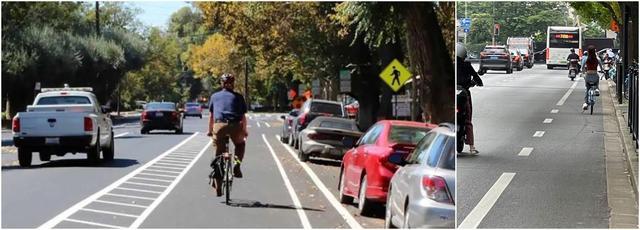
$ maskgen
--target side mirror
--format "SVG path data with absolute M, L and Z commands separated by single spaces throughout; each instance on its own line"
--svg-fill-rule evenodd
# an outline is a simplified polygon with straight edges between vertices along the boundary
M 388 162 L 392 163 L 396 165 L 402 166 L 406 165 L 406 161 L 404 159 L 404 154 L 398 153 L 392 153 L 388 158 Z
M 111 112 L 111 111 L 110 107 L 105 105 L 106 106 L 101 106 L 101 110 L 103 114 L 104 113 L 106 114 Z
M 351 148 L 355 147 L 355 139 L 351 137 L 343 137 L 342 142 L 343 146 L 350 149 Z

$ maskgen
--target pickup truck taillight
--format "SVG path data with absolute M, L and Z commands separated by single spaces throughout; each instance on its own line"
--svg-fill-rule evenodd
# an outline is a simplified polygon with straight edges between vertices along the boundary
M 91 118 L 89 117 L 84 117 L 84 131 L 89 132 L 89 131 L 93 131 L 93 122 Z
M 14 117 L 14 119 L 12 121 L 12 131 L 15 132 L 20 132 L 20 119 L 16 117 Z

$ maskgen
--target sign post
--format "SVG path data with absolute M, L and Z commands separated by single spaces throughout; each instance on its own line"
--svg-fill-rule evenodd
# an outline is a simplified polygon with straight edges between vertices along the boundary
M 339 73 L 340 83 L 340 93 L 350 93 L 351 91 L 351 74 L 350 70 L 346 69 L 342 69 Z

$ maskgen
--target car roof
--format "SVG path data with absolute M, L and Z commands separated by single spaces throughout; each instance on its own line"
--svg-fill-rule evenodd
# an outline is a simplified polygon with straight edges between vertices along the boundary
M 85 96 L 89 97 L 95 94 L 91 93 L 93 92 L 81 91 L 48 91 L 50 92 L 45 92 L 39 93 L 39 96 L 43 97 L 60 96 Z M 65 93 L 65 95 L 60 94 L 62 93 Z

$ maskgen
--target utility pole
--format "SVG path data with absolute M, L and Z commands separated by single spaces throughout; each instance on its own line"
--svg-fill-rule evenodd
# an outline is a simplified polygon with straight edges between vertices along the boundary
M 249 81 L 248 72 L 248 60 L 249 59 L 245 58 L 245 73 L 244 90 L 244 96 L 245 100 L 249 106 L 250 107 L 249 93 L 249 89 L 248 85 Z
M 492 41 L 492 45 L 495 45 L 495 34 L 496 36 L 495 31 L 495 2 L 492 2 L 492 25 L 493 29 L 492 27 L 493 32 Z
M 99 6 L 99 1 L 96 1 L 95 5 L 96 17 L 96 32 L 97 36 L 100 36 L 100 23 Z

